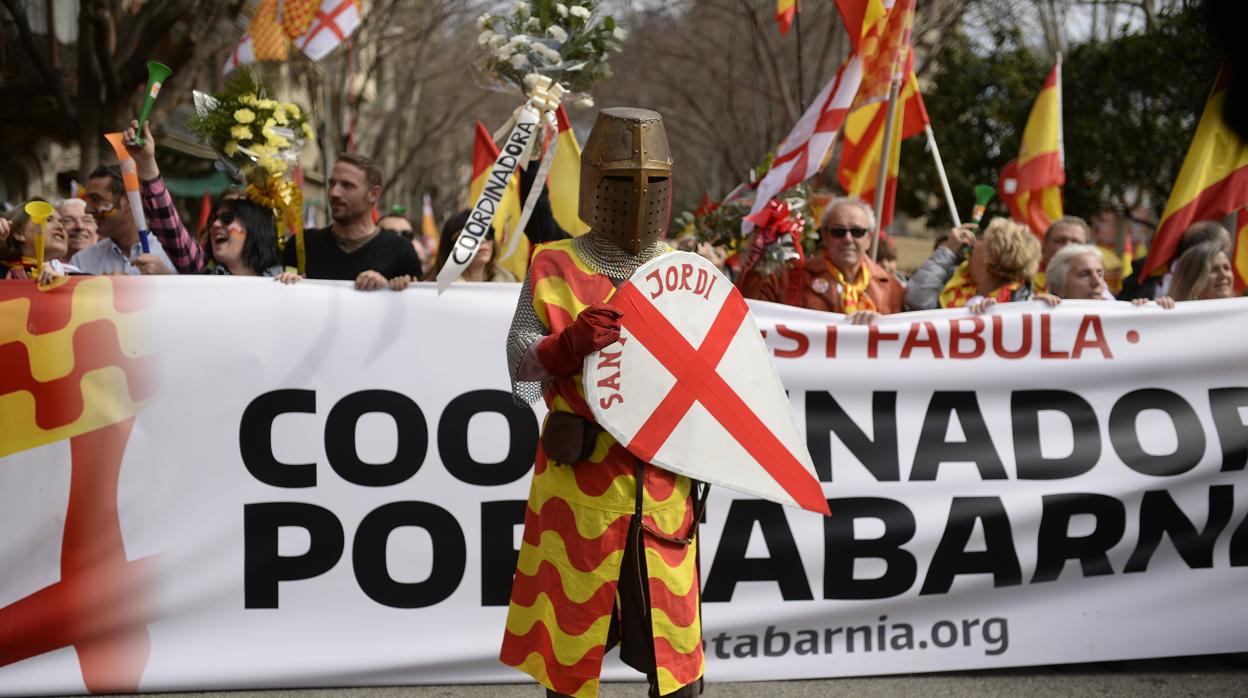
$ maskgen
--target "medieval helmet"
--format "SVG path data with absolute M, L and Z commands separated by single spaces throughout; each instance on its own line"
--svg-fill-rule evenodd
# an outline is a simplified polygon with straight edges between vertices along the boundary
M 607 237 L 621 248 L 636 253 L 663 236 L 667 229 L 673 193 L 671 178 L 672 158 L 661 115 L 653 111 L 635 108 L 613 108 L 600 111 L 582 151 L 579 216 L 595 231 Z

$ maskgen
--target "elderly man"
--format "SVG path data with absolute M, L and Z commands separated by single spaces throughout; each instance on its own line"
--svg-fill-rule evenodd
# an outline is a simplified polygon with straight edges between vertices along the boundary
M 86 211 L 87 202 L 80 198 L 69 198 L 61 201 L 57 208 L 68 237 L 68 246 L 67 259 L 82 250 L 95 245 L 98 241 L 98 236 L 95 218 Z
M 1039 291 L 1043 291 L 1047 285 L 1046 273 L 1047 267 L 1050 261 L 1057 252 L 1066 246 L 1072 244 L 1087 245 L 1090 229 L 1086 221 L 1076 216 L 1065 216 L 1052 223 L 1045 232 L 1042 244 L 1042 254 L 1038 272 L 1033 279 L 1033 287 Z
M 873 212 L 864 202 L 850 198 L 837 198 L 830 203 L 820 229 L 820 245 L 817 251 L 806 257 L 801 263 L 800 274 L 783 271 L 767 274 L 752 269 L 744 275 L 741 284 L 742 294 L 748 298 L 786 303 L 812 309 L 847 314 L 854 324 L 868 324 L 879 315 L 901 312 L 905 289 L 895 277 L 868 257 L 875 225 Z M 801 283 L 800 295 L 788 285 Z

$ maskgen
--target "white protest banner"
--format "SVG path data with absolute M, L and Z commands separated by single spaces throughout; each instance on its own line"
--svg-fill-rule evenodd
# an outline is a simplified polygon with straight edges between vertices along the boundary
M 439 299 L 432 283 L 397 292 L 356 293 L 347 283 L 305 282 L 287 287 L 265 279 L 73 277 L 41 292 L 30 282 L 0 282 L 0 589 L 0 695 L 525 681 L 497 660 L 542 410 L 513 404 L 502 349 L 519 287 L 505 284 L 465 284 Z M 1005 304 L 978 319 L 961 310 L 887 316 L 872 328 L 851 326 L 838 316 L 766 304 L 750 304 L 792 406 L 832 513 L 829 518 L 714 488 L 700 533 L 708 681 L 731 681 L 940 671 L 1248 651 L 1248 611 L 1239 599 L 1248 580 L 1248 324 L 1248 299 L 1181 303 L 1174 311 L 1097 301 Z M 639 678 L 611 659 L 607 679 Z

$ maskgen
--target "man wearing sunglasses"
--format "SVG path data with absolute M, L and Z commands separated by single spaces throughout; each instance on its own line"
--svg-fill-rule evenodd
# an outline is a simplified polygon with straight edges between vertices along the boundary
M 742 293 L 747 297 L 847 315 L 854 324 L 869 324 L 880 315 L 901 312 L 905 289 L 895 277 L 869 258 L 873 231 L 875 227 L 873 211 L 864 203 L 853 198 L 837 198 L 830 203 L 820 229 L 820 244 L 818 249 L 799 262 L 800 268 L 764 274 L 752 270 L 742 279 Z

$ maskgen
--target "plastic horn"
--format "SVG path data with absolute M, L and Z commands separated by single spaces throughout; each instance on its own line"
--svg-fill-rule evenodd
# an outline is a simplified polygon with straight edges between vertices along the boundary
M 147 224 L 141 201 L 139 178 L 137 172 L 137 165 L 125 147 L 123 133 L 119 132 L 105 134 L 105 138 L 109 141 L 117 155 L 122 173 L 125 189 L 135 224 L 138 231 L 143 253 L 150 253 Z
M 994 196 L 996 191 L 993 186 L 980 184 L 974 187 L 975 197 L 975 204 L 973 208 L 970 223 L 974 225 L 979 225 L 988 204 Z
M 138 119 L 139 124 L 135 136 L 135 140 L 139 145 L 143 145 L 143 129 L 153 107 L 162 85 L 172 72 L 168 66 L 155 61 L 148 61 L 147 65 L 149 76 L 144 101 Z
M 35 275 L 37 279 L 43 268 L 45 253 L 45 240 L 47 221 L 54 211 L 51 204 L 41 201 L 31 201 L 24 206 L 25 213 L 40 227 L 35 237 L 36 253 L 36 268 Z

